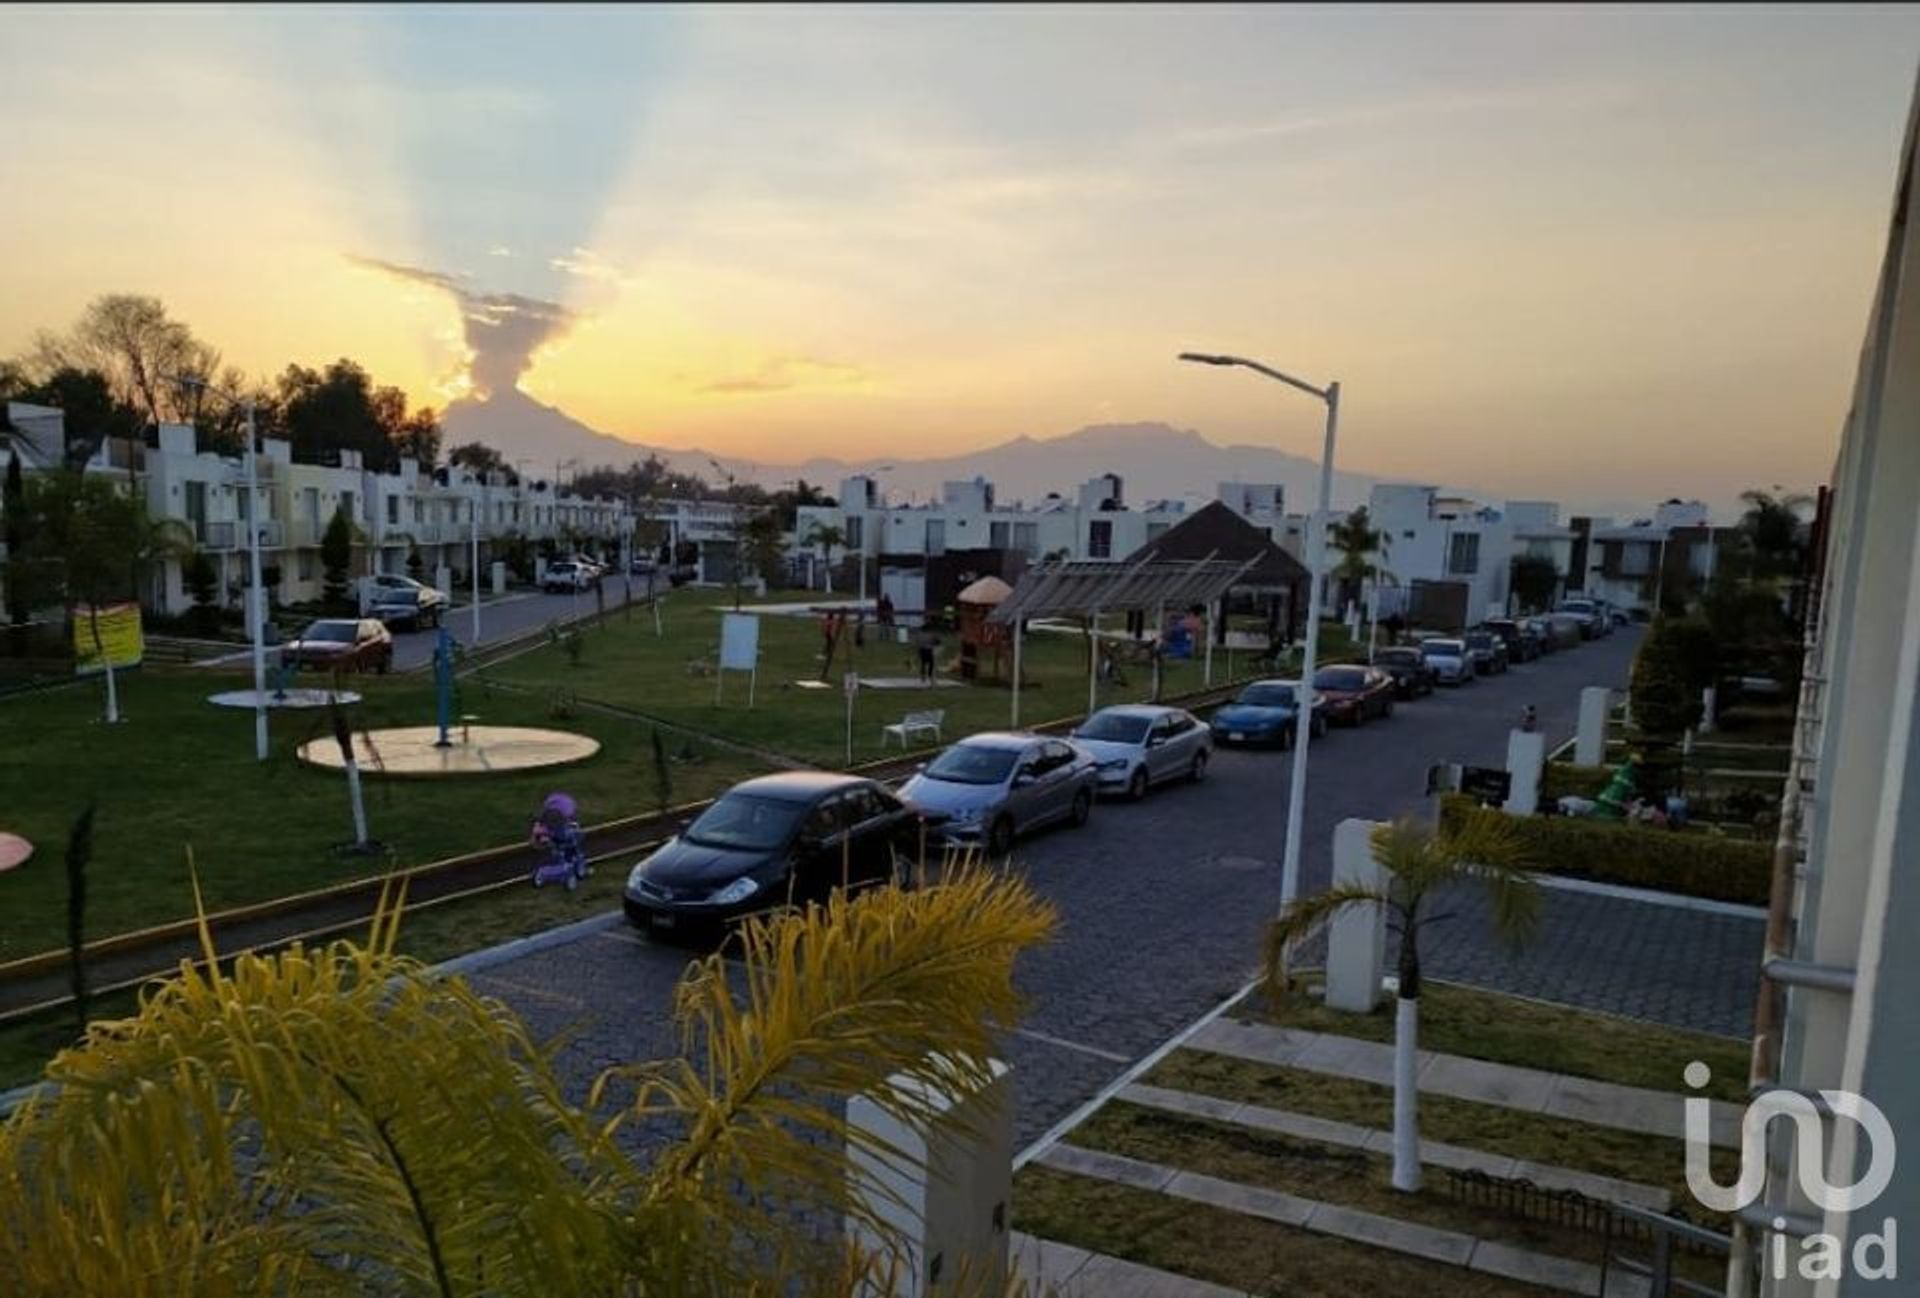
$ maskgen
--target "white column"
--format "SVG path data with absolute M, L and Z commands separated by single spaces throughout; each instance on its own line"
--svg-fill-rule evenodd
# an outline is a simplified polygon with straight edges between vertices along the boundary
M 1581 691 L 1575 750 L 1575 760 L 1578 765 L 1595 766 L 1605 763 L 1606 724 L 1611 700 L 1611 691 L 1604 686 L 1588 686 Z
M 1023 635 L 1021 619 L 1015 618 L 1013 623 L 1012 668 L 1012 680 L 1010 690 L 1010 728 L 1018 730 L 1020 722 L 1020 712 L 1022 677 L 1022 657 Z
M 1380 906 L 1351 906 L 1342 910 L 1330 923 L 1326 971 L 1326 1004 L 1330 1008 L 1357 1013 L 1371 1013 L 1378 1005 L 1381 993 L 1381 972 L 1386 940 L 1386 914 Z M 1386 874 L 1375 858 L 1370 837 L 1378 822 L 1348 818 L 1335 827 L 1333 849 L 1333 885 L 1383 888 Z
M 1508 734 L 1507 770 L 1511 779 L 1509 795 L 1502 809 L 1510 814 L 1530 816 L 1536 813 L 1546 751 L 1546 736 L 1543 732 L 1514 730 Z

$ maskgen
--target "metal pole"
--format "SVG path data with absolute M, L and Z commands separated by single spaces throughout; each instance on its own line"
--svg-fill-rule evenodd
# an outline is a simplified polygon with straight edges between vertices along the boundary
M 469 498 L 471 545 L 471 580 L 473 605 L 471 614 L 473 646 L 477 649 L 481 640 L 481 592 L 479 562 L 479 501 Z
M 1010 729 L 1019 729 L 1022 676 L 1022 620 L 1017 617 L 1013 621 L 1012 673 Z
M 1204 672 L 1203 683 L 1209 687 L 1213 682 L 1213 650 L 1218 618 L 1223 599 L 1216 599 L 1208 610 L 1203 632 L 1205 641 L 1204 650 Z
M 268 757 L 268 726 L 265 684 L 264 599 L 259 551 L 259 502 L 256 447 L 256 407 L 253 398 L 248 398 L 245 404 L 246 428 L 245 463 L 248 497 L 249 609 L 252 628 L 252 652 L 254 679 L 256 759 L 265 762 Z
M 1308 753 L 1313 707 L 1313 680 L 1317 665 L 1317 640 L 1321 610 L 1321 592 L 1325 571 L 1325 527 L 1330 501 L 1340 388 L 1336 381 L 1325 390 L 1327 413 L 1318 500 L 1310 537 L 1310 584 L 1300 682 L 1296 695 L 1296 735 L 1291 774 L 1281 885 L 1281 910 L 1292 904 L 1298 892 Z
M 1092 609 L 1089 614 L 1088 628 L 1089 650 L 1088 711 L 1089 718 L 1097 709 L 1097 691 L 1100 655 L 1098 637 L 1099 609 Z

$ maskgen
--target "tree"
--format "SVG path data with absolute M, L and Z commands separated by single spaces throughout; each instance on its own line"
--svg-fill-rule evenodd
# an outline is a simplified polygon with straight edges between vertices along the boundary
M 26 627 L 38 597 L 36 590 L 36 567 L 31 557 L 33 515 L 28 506 L 21 457 L 17 454 L 9 457 L 3 488 L 0 492 L 0 539 L 4 539 L 7 555 L 4 571 L 7 621 L 11 627 Z
M 846 545 L 845 529 L 839 525 L 815 521 L 808 534 L 808 541 L 820 548 L 825 572 L 825 590 L 832 593 L 832 562 L 834 549 Z
M 500 452 L 479 442 L 470 442 L 453 447 L 448 453 L 448 464 L 464 468 L 482 478 L 493 472 L 505 470 L 507 466 Z
M 1545 610 L 1552 605 L 1559 588 L 1559 572 L 1552 560 L 1546 556 L 1534 554 L 1520 554 L 1513 557 L 1510 566 L 1510 588 L 1521 613 L 1530 613 Z
M 368 941 L 237 956 L 229 973 L 210 958 L 149 989 L 130 1018 L 93 1023 L 86 1039 L 47 1067 L 53 1089 L 26 1100 L 0 1132 L 0 1293 L 76 1293 L 703 1294 L 846 1294 L 886 1267 L 887 1258 L 854 1259 L 792 1203 L 859 1220 L 903 1251 L 905 1243 L 858 1190 L 853 1153 L 893 1164 L 903 1155 L 845 1120 L 846 1098 L 865 1095 L 907 1126 L 936 1121 L 940 1096 L 985 1086 L 1000 1036 L 1018 1015 L 1014 960 L 1051 931 L 1052 912 L 1017 878 L 968 871 L 919 890 L 885 887 L 744 926 L 741 949 L 694 963 L 673 1002 L 686 1040 L 702 1042 L 699 1063 L 677 1058 L 610 1069 L 576 1106 L 526 1023 L 458 976 L 439 976 L 394 951 L 400 900 L 383 905 Z M 642 1124 L 663 1138 L 627 1139 Z
M 1422 977 L 1420 939 L 1424 928 L 1450 917 L 1448 913 L 1432 914 L 1432 907 L 1448 889 L 1468 884 L 1485 890 L 1495 926 L 1502 937 L 1517 946 L 1531 934 L 1537 913 L 1537 888 L 1526 869 L 1527 850 L 1516 821 L 1501 812 L 1471 807 L 1446 828 L 1431 829 L 1410 817 L 1376 827 L 1371 836 L 1373 854 L 1388 876 L 1379 889 L 1339 884 L 1320 894 L 1293 901 L 1268 930 L 1263 977 L 1270 994 L 1280 998 L 1290 991 L 1288 951 L 1296 942 L 1351 907 L 1384 907 L 1398 936 L 1392 1184 L 1396 1189 L 1412 1193 L 1420 1188 L 1420 1171 L 1415 1070 Z
M 1371 526 L 1367 507 L 1361 506 L 1344 518 L 1330 523 L 1327 530 L 1327 543 L 1340 556 L 1331 571 L 1339 586 L 1339 606 L 1343 610 L 1359 599 L 1365 584 L 1391 578 L 1391 574 L 1374 561 L 1374 556 L 1387 557 L 1391 545 L 1384 530 Z
M 183 566 L 182 573 L 183 584 L 193 603 L 194 621 L 203 634 L 212 632 L 217 627 L 218 617 L 216 606 L 218 595 L 218 578 L 213 563 L 205 552 L 196 548 Z
M 354 526 L 344 506 L 336 509 L 322 537 L 320 555 L 323 568 L 323 598 L 333 611 L 343 610 L 349 603 L 349 575 L 354 537 Z
M 1699 652 L 1700 640 L 1681 628 L 1679 619 L 1657 613 L 1637 650 L 1630 675 L 1629 690 L 1632 744 L 1638 751 L 1638 787 L 1644 797 L 1660 799 L 1676 787 L 1680 768 L 1680 748 L 1683 735 L 1702 718 L 1702 688 L 1711 681 L 1711 658 L 1703 675 Z
M 1749 553 L 1753 576 L 1764 579 L 1796 578 L 1804 569 L 1809 537 L 1809 528 L 1805 515 L 1812 506 L 1811 498 L 1803 494 L 1786 492 L 1776 485 L 1771 491 L 1749 490 L 1742 493 L 1740 499 L 1746 507 L 1738 526 L 1744 549 Z
M 198 416 L 203 391 L 177 384 L 180 376 L 213 381 L 220 364 L 220 351 L 195 337 L 187 325 L 171 318 L 158 298 L 128 294 L 108 294 L 91 301 L 71 330 L 63 334 L 43 332 L 35 339 L 34 360 L 47 375 L 65 369 L 98 372 L 107 380 L 114 400 L 137 411 L 142 423 L 191 422 Z

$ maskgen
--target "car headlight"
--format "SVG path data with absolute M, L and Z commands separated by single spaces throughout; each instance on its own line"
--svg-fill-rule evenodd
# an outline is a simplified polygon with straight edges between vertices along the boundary
M 644 878 L 645 862 L 635 864 L 629 874 L 627 881 L 627 888 L 636 890 Z
M 964 806 L 952 810 L 948 814 L 949 821 L 956 823 L 971 823 L 979 820 L 983 809 L 978 806 Z
M 1115 770 L 1124 769 L 1128 764 L 1128 760 L 1123 758 L 1114 758 L 1100 761 L 1097 765 L 1099 770 Z
M 741 876 L 709 896 L 708 901 L 713 904 L 726 905 L 743 901 L 755 893 L 760 885 L 749 876 Z

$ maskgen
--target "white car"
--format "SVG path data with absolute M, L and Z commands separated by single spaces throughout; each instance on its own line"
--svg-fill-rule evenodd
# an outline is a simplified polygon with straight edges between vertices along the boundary
M 376 574 L 366 579 L 370 605 L 385 602 L 383 596 L 390 597 L 412 593 L 422 613 L 435 615 L 444 610 L 451 601 L 448 594 L 411 577 L 399 574 Z
M 1134 801 L 1144 797 L 1152 785 L 1176 779 L 1200 780 L 1204 777 L 1213 746 L 1209 728 L 1181 709 L 1155 705 L 1121 705 L 1099 710 L 1072 732 L 1071 739 L 1095 759 L 1100 792 L 1123 792 Z
M 571 592 L 590 588 L 594 579 L 589 570 L 570 560 L 548 563 L 540 583 L 542 589 L 549 592 Z

